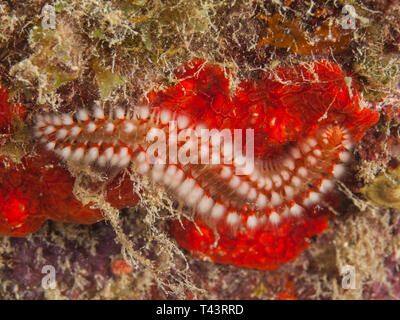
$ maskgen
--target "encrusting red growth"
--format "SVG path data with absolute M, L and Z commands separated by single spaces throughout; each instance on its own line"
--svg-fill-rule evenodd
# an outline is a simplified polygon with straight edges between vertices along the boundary
M 228 75 L 218 66 L 196 59 L 180 67 L 176 74 L 178 82 L 162 91 L 153 91 L 148 95 L 149 103 L 124 110 L 120 106 L 110 111 L 95 107 L 91 112 L 82 108 L 74 114 L 51 114 L 39 115 L 35 124 L 35 134 L 47 148 L 68 161 L 90 164 L 100 170 L 121 170 L 133 162 L 138 173 L 146 175 L 155 183 L 162 184 L 173 198 L 194 214 L 194 222 L 185 219 L 171 223 L 171 232 L 180 245 L 195 255 L 211 261 L 267 270 L 276 268 L 295 257 L 309 245 L 309 238 L 324 231 L 331 212 L 326 207 L 338 207 L 338 198 L 333 190 L 335 178 L 341 177 L 346 171 L 345 163 L 351 159 L 350 149 L 378 119 L 377 113 L 363 107 L 356 82 L 335 64 L 325 60 L 288 67 L 282 67 L 260 75 L 257 80 L 242 81 L 235 92 L 231 92 Z M 254 166 L 246 176 L 237 172 L 243 160 L 242 152 L 238 152 L 229 141 L 197 141 L 178 140 L 176 145 L 167 145 L 168 152 L 194 145 L 202 156 L 205 149 L 217 146 L 221 157 L 233 160 L 219 164 L 199 162 L 180 163 L 162 162 L 159 154 L 154 154 L 154 161 L 148 156 L 152 146 L 150 138 L 156 129 L 164 133 L 168 142 L 176 135 L 169 128 L 173 124 L 178 137 L 189 129 L 199 132 L 205 129 L 227 130 L 231 133 L 240 128 L 245 139 L 245 129 L 254 129 Z M 191 161 L 200 155 L 189 152 Z M 247 152 L 244 141 L 242 150 Z
M 5 155 L 0 156 L 0 235 L 25 236 L 38 230 L 46 219 L 84 224 L 90 224 L 104 219 L 101 212 L 90 208 L 90 204 L 83 206 L 72 193 L 74 180 L 68 172 L 62 166 L 57 156 L 45 150 L 39 149 L 39 156 L 24 156 L 18 164 Z M 7 100 L 8 98 L 6 92 L 0 88 L 0 127 L 1 133 L 13 133 L 11 120 L 13 115 L 21 116 L 23 107 L 19 105 L 10 105 Z M 107 193 L 107 200 L 118 208 L 124 208 L 127 204 L 132 205 L 136 204 L 137 198 L 127 191 L 125 193 L 130 196 L 129 204 L 125 199 L 121 200 L 116 188 L 116 184 L 111 184 Z

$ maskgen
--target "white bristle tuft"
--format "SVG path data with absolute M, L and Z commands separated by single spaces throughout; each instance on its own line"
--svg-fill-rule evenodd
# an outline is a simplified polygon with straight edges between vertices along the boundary
M 68 146 L 64 147 L 64 148 L 60 150 L 60 154 L 63 158 L 68 159 L 71 154 L 71 146 Z
M 190 121 L 190 120 L 187 116 L 181 115 L 179 116 L 178 116 L 177 120 L 177 124 L 179 129 L 183 129 L 187 127 L 189 125 Z
M 222 218 L 224 214 L 226 209 L 224 205 L 219 203 L 216 203 L 211 210 L 211 218 L 218 220 Z
M 200 200 L 204 194 L 204 192 L 203 188 L 200 187 L 202 186 L 196 185 L 195 187 L 186 198 L 186 202 L 189 206 L 194 207 Z
M 269 220 L 272 224 L 277 225 L 280 221 L 280 217 L 278 213 L 274 211 L 269 215 Z
M 306 178 L 308 174 L 308 172 L 306 168 L 302 167 L 301 166 L 298 170 L 298 173 L 301 177 Z
M 335 177 L 337 178 L 341 178 L 344 174 L 346 171 L 346 169 L 344 165 L 340 164 L 335 164 L 333 168 L 333 172 L 332 172 Z
M 51 141 L 47 143 L 46 146 L 47 150 L 54 150 L 56 143 L 55 141 Z
M 246 222 L 248 228 L 250 229 L 254 229 L 256 228 L 258 224 L 258 220 L 256 216 L 254 215 L 252 215 L 248 217 L 247 222 L 247 224 Z
M 229 182 L 229 186 L 233 189 L 237 189 L 239 187 L 240 183 L 240 178 L 237 178 L 239 177 L 234 175 Z
M 97 126 L 94 122 L 90 122 L 88 123 L 86 128 L 87 132 L 92 133 L 93 133 L 95 130 L 96 132 Z
M 291 214 L 294 216 L 298 216 L 303 212 L 303 208 L 296 203 L 289 209 Z
M 239 186 L 236 191 L 239 195 L 244 196 L 247 194 L 250 188 L 249 184 L 246 182 L 242 182 Z
M 289 158 L 284 159 L 282 163 L 285 167 L 292 171 L 295 169 L 295 163 L 293 159 L 288 157 Z
M 300 159 L 302 157 L 300 152 L 298 148 L 294 147 L 290 149 L 289 152 L 291 156 L 295 159 Z
M 68 114 L 63 114 L 61 117 L 62 123 L 65 125 L 72 125 L 74 122 L 72 116 Z
M 85 156 L 85 161 L 90 163 L 95 161 L 98 158 L 99 154 L 99 148 L 97 147 L 92 147 L 90 148 L 89 148 L 86 155 Z
M 293 176 L 291 180 L 291 183 L 296 187 L 300 187 L 302 183 L 301 179 L 299 177 L 295 176 Z
M 211 197 L 207 196 L 209 195 L 204 195 L 200 201 L 197 207 L 198 212 L 203 215 L 209 213 L 214 204 L 214 202 Z
M 65 128 L 62 128 L 58 130 L 56 134 L 56 137 L 59 139 L 63 139 L 67 136 L 68 132 Z
M 121 120 L 125 119 L 125 113 L 124 109 L 120 108 L 116 108 L 114 112 L 115 118 Z
M 110 122 L 108 122 L 105 127 L 106 132 L 111 133 L 114 131 L 115 127 L 114 123 Z
M 272 179 L 272 180 L 276 187 L 277 188 L 281 187 L 282 183 L 282 178 L 279 176 L 281 175 L 275 174 L 271 177 Z
M 284 186 L 284 190 L 287 198 L 291 199 L 294 195 L 295 191 L 294 191 L 293 187 L 289 186 L 285 185 L 287 186 Z
M 267 197 L 263 194 L 259 194 L 257 198 L 256 205 L 259 209 L 262 209 L 266 207 L 267 203 Z
M 98 107 L 96 108 L 95 108 L 93 112 L 93 116 L 97 119 L 104 119 L 105 117 L 103 109 L 99 107 Z
M 345 152 L 341 152 L 339 155 L 339 159 L 343 162 L 349 162 L 351 159 L 351 154 L 349 152 L 343 151 Z
M 70 131 L 70 135 L 74 137 L 78 136 L 81 133 L 82 129 L 82 128 L 78 126 L 73 126 L 75 127 L 72 127 Z
M 282 199 L 280 195 L 274 191 L 272 192 L 271 193 L 271 205 L 273 206 L 277 206 L 281 204 L 282 203 Z
M 255 201 L 257 197 L 257 192 L 255 188 L 251 188 L 248 193 L 247 195 L 247 199 L 251 201 Z
M 44 134 L 47 135 L 51 134 L 52 133 L 56 130 L 54 126 L 50 125 L 46 127 L 44 131 Z
M 75 161 L 81 161 L 83 159 L 85 150 L 84 147 L 80 147 L 76 148 L 73 152 L 71 156 L 71 159 Z
M 223 166 L 221 171 L 220 174 L 221 178 L 225 179 L 229 179 L 232 175 L 232 169 L 230 167 L 224 166 Z
M 150 110 L 147 106 L 143 106 L 138 109 L 138 114 L 141 119 L 143 119 L 143 120 L 148 118 L 150 114 Z
M 229 212 L 226 218 L 227 225 L 228 224 L 232 226 L 233 226 L 237 225 L 240 221 L 241 220 L 239 215 L 235 212 Z
M 83 121 L 83 122 L 88 120 L 89 119 L 88 112 L 84 109 L 82 109 L 77 112 L 76 117 L 79 121 Z
M 162 110 L 160 113 L 160 120 L 162 124 L 167 124 L 171 119 L 171 112 L 168 110 Z
M 320 192 L 324 193 L 328 192 L 332 190 L 334 186 L 334 184 L 331 180 L 325 179 L 324 179 L 321 184 L 319 190 Z

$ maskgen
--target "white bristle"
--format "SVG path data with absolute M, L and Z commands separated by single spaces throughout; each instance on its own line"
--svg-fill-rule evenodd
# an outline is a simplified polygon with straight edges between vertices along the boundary
M 75 149 L 72 154 L 71 159 L 75 161 L 79 161 L 83 159 L 85 149 L 83 147 L 79 147 Z
M 295 203 L 290 209 L 290 213 L 295 216 L 297 216 L 301 214 L 303 212 L 303 208 L 297 204 Z
M 308 206 L 316 203 L 320 201 L 320 194 L 316 192 L 310 192 L 310 193 L 306 199 L 303 201 L 304 205 Z
M 240 216 L 235 212 L 231 212 L 227 215 L 226 220 L 227 224 L 232 225 L 230 226 L 234 226 L 237 225 L 240 221 Z
M 317 149 L 316 148 L 313 152 L 313 154 L 317 157 L 321 157 L 322 155 L 322 154 L 321 150 Z
M 138 167 L 138 172 L 143 175 L 144 174 L 145 174 L 149 171 L 150 167 L 150 165 L 149 164 L 145 162 L 141 162 Z
M 247 224 L 246 222 L 248 228 L 251 229 L 252 229 L 256 228 L 258 224 L 258 220 L 256 216 L 254 215 L 252 215 L 248 217 L 247 222 Z
M 162 124 L 167 124 L 171 119 L 171 112 L 168 110 L 162 110 L 160 113 L 160 120 Z
M 136 162 L 138 163 L 142 163 L 146 162 L 146 153 L 143 151 L 141 151 L 136 157 Z M 107 149 L 106 148 L 105 153 L 106 153 L 108 149 L 111 149 L 111 157 L 113 153 L 113 148 L 111 147 Z
M 287 168 L 292 171 L 295 169 L 295 163 L 293 159 L 291 158 L 287 158 L 283 160 L 282 164 Z
M 267 203 L 267 197 L 263 194 L 259 194 L 257 198 L 256 205 L 259 209 L 262 209 L 266 207 Z
M 197 207 L 197 209 L 200 214 L 205 214 L 209 212 L 213 206 L 214 204 L 214 200 L 213 202 L 212 198 L 207 195 L 204 195 L 200 201 Z
M 229 186 L 233 189 L 235 189 L 239 187 L 240 183 L 240 178 L 236 177 L 238 176 L 233 176 L 229 182 Z
M 307 144 L 312 148 L 316 146 L 317 145 L 317 141 L 313 138 L 308 138 L 306 141 Z
M 277 193 L 273 191 L 272 193 L 271 191 L 271 205 L 273 206 L 277 206 L 281 204 L 282 203 L 282 199 L 280 195 Z
M 249 184 L 246 182 L 242 182 L 237 189 L 238 190 L 236 190 L 239 195 L 243 196 L 247 194 L 250 188 Z
M 60 116 L 56 115 L 53 115 L 52 123 L 56 126 L 58 126 L 62 125 L 62 122 Z
M 307 143 L 303 142 L 299 144 L 300 150 L 301 150 L 303 154 L 309 153 L 311 150 L 311 148 Z
M 186 116 L 180 115 L 179 117 L 178 115 L 177 121 L 178 127 L 179 129 L 183 129 L 187 127 L 189 125 L 190 121 L 190 119 Z
M 164 174 L 165 166 L 164 164 L 160 164 L 156 163 L 153 167 L 151 173 L 151 175 L 153 182 L 157 182 L 156 183 L 162 180 Z
M 325 193 L 332 190 L 334 186 L 334 184 L 331 180 L 325 179 L 324 179 L 321 184 L 320 188 L 319 189 L 320 192 Z
M 176 188 L 180 185 L 182 180 L 183 180 L 184 176 L 184 172 L 180 169 L 178 169 L 173 179 L 170 183 L 170 187 L 175 189 Z
M 280 175 L 276 174 L 274 174 L 271 178 L 276 187 L 277 188 L 281 187 L 282 183 L 282 177 L 281 179 Z
M 221 178 L 225 179 L 229 179 L 232 175 L 232 169 L 230 167 L 224 166 L 223 166 L 220 174 Z
M 104 167 L 106 165 L 107 161 L 104 155 L 100 155 L 97 160 L 98 165 L 102 167 Z
M 97 147 L 92 147 L 90 148 L 89 148 L 85 157 L 85 161 L 89 162 L 93 162 L 94 161 L 98 158 L 99 154 L 99 148 Z
M 97 129 L 97 127 L 95 123 L 94 122 L 90 122 L 88 123 L 86 128 L 87 132 L 92 133 Z
M 56 134 L 56 137 L 59 139 L 63 139 L 67 136 L 68 132 L 65 128 L 62 128 L 58 130 Z
M 98 119 L 103 119 L 105 118 L 103 109 L 98 107 L 96 108 L 95 108 L 93 112 L 93 116 Z
M 289 186 L 285 185 L 287 186 L 284 186 L 284 190 L 287 198 L 289 198 L 289 199 L 293 197 L 295 192 L 294 191 L 293 187 Z
M 82 109 L 78 111 L 76 115 L 76 118 L 81 121 L 87 121 L 89 119 L 88 112 L 84 109 Z
M 291 183 L 296 187 L 297 187 L 301 186 L 302 182 L 300 178 L 296 176 L 293 176 L 291 180 Z
M 74 122 L 72 116 L 68 114 L 63 114 L 61 117 L 62 123 L 65 125 L 72 125 Z
M 307 162 L 310 164 L 308 165 L 314 166 L 316 165 L 318 161 L 317 160 L 315 157 L 310 155 L 311 156 L 307 156 Z
M 190 206 L 192 207 L 196 205 L 200 200 L 204 194 L 204 190 L 198 184 L 190 193 L 187 197 L 186 199 L 186 203 Z
M 289 172 L 285 171 L 287 170 L 282 170 L 280 173 L 280 174 L 284 181 L 288 181 L 290 179 L 290 175 Z
M 47 143 L 46 146 L 47 150 L 54 150 L 56 143 L 55 141 L 51 141 Z
M 269 215 L 269 220 L 271 223 L 275 225 L 279 223 L 280 219 L 280 217 L 278 213 L 274 211 Z
M 129 149 L 127 147 L 123 147 L 119 149 L 119 153 L 118 151 L 120 157 L 125 157 L 129 156 Z
M 115 118 L 121 120 L 125 118 L 125 113 L 124 109 L 120 108 L 116 108 L 114 112 Z
M 60 154 L 63 158 L 67 159 L 70 156 L 71 152 L 71 146 L 66 146 L 68 147 L 63 147 L 65 148 L 61 149 Z
M 251 201 L 254 201 L 257 197 L 257 192 L 255 188 L 251 188 L 248 193 L 247 195 L 247 199 Z
M 182 198 L 185 198 L 194 188 L 196 184 L 196 182 L 194 179 L 190 178 L 186 178 L 180 186 L 177 191 L 178 195 Z
M 221 218 L 224 214 L 226 209 L 225 210 L 225 206 L 219 203 L 216 203 L 211 210 L 211 216 L 212 218 L 217 220 Z
M 302 177 L 304 178 L 307 177 L 308 173 L 307 169 L 303 167 L 300 167 L 298 170 L 298 174 Z
M 112 133 L 114 131 L 115 127 L 114 123 L 110 122 L 108 122 L 105 127 L 105 129 L 108 133 Z
M 351 154 L 348 152 L 344 151 L 345 152 L 341 152 L 339 155 L 339 159 L 343 162 L 347 162 L 351 160 Z
M 44 131 L 44 134 L 47 135 L 48 135 L 54 132 L 55 131 L 55 127 L 51 125 L 50 125 L 46 127 Z
M 294 147 L 290 149 L 289 152 L 291 156 L 295 159 L 300 159 L 302 157 L 300 152 L 298 148 Z
M 265 185 L 265 179 L 261 177 L 257 180 L 257 187 L 260 189 L 264 187 Z
M 73 126 L 75 127 L 72 127 L 70 131 L 70 135 L 74 137 L 78 136 L 81 132 L 82 130 L 83 129 L 77 126 Z
M 344 174 L 346 170 L 345 166 L 341 164 L 338 164 L 334 165 L 333 171 L 333 175 L 337 178 L 341 178 Z
M 150 111 L 148 107 L 147 106 L 143 106 L 139 108 L 138 113 L 138 114 L 141 119 L 147 119 L 149 117 L 150 113 Z
M 112 158 L 114 154 L 114 148 L 112 147 L 107 147 L 109 148 L 105 149 L 104 154 L 104 158 L 105 156 L 106 161 L 110 161 Z
M 266 177 L 265 176 L 264 182 L 265 180 L 265 190 L 271 190 L 272 186 L 273 186 L 272 181 L 270 178 Z

